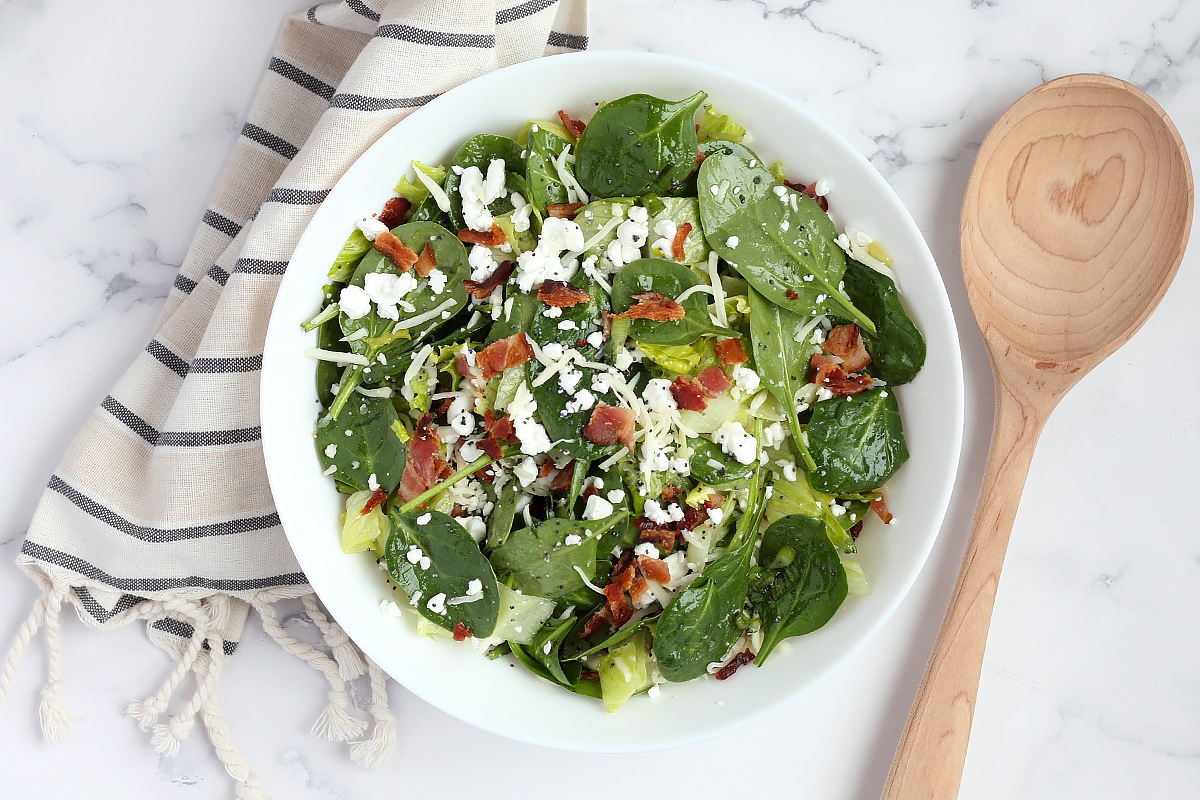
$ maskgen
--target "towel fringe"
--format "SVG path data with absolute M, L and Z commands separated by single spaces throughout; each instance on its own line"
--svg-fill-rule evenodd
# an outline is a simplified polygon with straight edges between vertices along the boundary
M 257 777 L 250 769 L 248 762 L 238 749 L 229 733 L 224 713 L 213 690 L 206 692 L 198 709 L 210 742 L 226 771 L 235 782 L 235 797 L 239 800 L 269 800 Z M 203 684 L 214 686 L 223 662 L 223 647 L 219 637 L 214 637 L 216 647 L 212 641 L 206 657 L 198 658 L 194 669 Z
M 370 712 L 376 722 L 370 739 L 354 743 L 351 747 L 351 760 L 361 766 L 374 769 L 384 766 L 389 762 L 394 752 L 396 741 L 395 718 L 391 711 L 386 686 L 387 676 L 379 666 L 367 657 L 368 670 L 372 693 Z
M 331 648 L 333 657 L 339 668 L 339 673 L 343 680 L 352 681 L 363 675 L 365 671 L 359 652 L 339 624 L 327 617 L 320 608 L 315 595 L 310 594 L 303 597 L 302 601 L 308 615 L 321 632 L 326 643 Z
M 66 739 L 71 730 L 71 722 L 62 697 L 59 630 L 59 622 L 62 605 L 69 591 L 67 586 L 57 586 L 48 579 L 39 576 L 38 581 L 42 593 L 20 629 L 10 651 L 3 670 L 0 674 L 0 703 L 5 698 L 11 685 L 18 664 L 25 650 L 41 628 L 45 627 L 47 642 L 47 680 L 41 692 L 41 701 L 39 705 L 39 720 L 43 736 L 48 743 L 56 744 Z
M 168 679 L 157 693 L 142 701 L 133 701 L 126 707 L 126 714 L 134 719 L 142 730 L 149 731 L 155 728 L 160 716 L 166 712 L 171 697 L 185 677 L 193 671 L 194 665 L 201 652 L 212 623 L 212 616 L 203 609 L 197 600 L 154 602 L 146 604 L 137 616 L 152 620 L 166 615 L 183 617 L 194 629 L 188 645 Z M 223 603 L 224 608 L 228 609 L 228 603 Z M 161 736 L 156 732 L 156 737 L 161 740 Z M 160 748 L 158 752 L 169 752 Z

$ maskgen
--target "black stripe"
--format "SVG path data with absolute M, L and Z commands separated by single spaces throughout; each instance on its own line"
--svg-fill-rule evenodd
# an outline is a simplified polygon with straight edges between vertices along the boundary
M 230 274 L 225 270 L 217 265 L 214 264 L 206 274 L 210 278 L 219 285 L 224 286 L 227 282 Z
M 403 108 L 413 108 L 421 106 L 436 98 L 439 94 L 405 98 L 382 98 L 353 94 L 336 94 L 331 102 L 331 107 L 351 110 L 371 112 Z
M 193 636 L 195 629 L 192 625 L 170 617 L 165 617 L 154 621 L 151 627 L 182 639 L 190 640 Z M 225 655 L 232 655 L 237 647 L 237 642 L 222 639 L 222 649 Z M 201 644 L 203 650 L 211 650 L 207 640 Z
M 93 565 L 75 556 L 45 547 L 26 539 L 20 551 L 26 556 L 64 568 L 122 591 L 150 593 L 185 588 L 200 588 L 229 592 L 258 590 L 281 586 L 304 585 L 309 583 L 303 573 L 282 574 L 265 578 L 236 580 L 193 576 L 173 578 L 118 578 L 104 572 Z
M 102 624 L 135 606 L 146 599 L 142 597 L 128 594 L 123 594 L 111 611 L 105 608 L 94 598 L 86 587 L 78 586 L 72 588 L 84 609 L 98 623 Z
M 294 65 L 275 56 L 269 63 L 269 69 L 328 101 L 333 96 L 334 88 L 312 75 L 300 69 Z
M 216 374 L 260 371 L 262 367 L 263 356 L 259 355 L 250 357 L 224 357 L 196 358 L 191 365 L 191 373 Z
M 111 395 L 106 397 L 102 403 L 101 407 L 124 424 L 131 430 L 136 433 L 147 442 L 152 445 L 156 444 L 160 435 L 156 428 L 152 426 L 115 399 Z
M 346 6 L 356 13 L 373 21 L 378 22 L 380 18 L 380 14 L 369 7 L 360 0 L 346 0 Z
M 212 447 L 259 441 L 261 437 L 261 428 L 257 426 L 249 428 L 208 431 L 175 431 L 161 432 L 155 445 L 159 447 Z
M 230 219 L 210 209 L 205 211 L 203 218 L 204 223 L 231 237 L 235 237 L 240 231 L 242 226 Z
M 290 160 L 297 154 L 299 148 L 280 137 L 260 127 L 247 122 L 243 127 L 241 135 L 246 137 Z
M 330 192 L 330 189 L 310 190 L 287 188 L 275 188 L 270 193 L 267 202 L 295 205 L 314 205 L 323 202 Z
M 584 35 L 567 34 L 555 31 L 551 31 L 547 43 L 550 46 L 556 46 L 576 50 L 586 50 L 588 46 L 588 37 Z
M 496 20 L 496 24 L 503 24 L 525 18 L 557 4 L 558 0 L 527 0 L 529 1 L 517 6 L 506 9 L 497 13 Z
M 181 274 L 176 276 L 174 283 L 174 288 L 185 294 L 189 294 L 195 289 L 197 282 Z
M 317 25 L 323 25 L 316 17 L 315 13 L 319 5 L 314 5 L 308 9 L 307 13 L 307 17 L 310 22 Z
M 167 529 L 142 526 L 125 519 L 68 484 L 57 475 L 53 475 L 47 487 L 61 494 L 83 511 L 114 529 L 142 541 L 161 544 L 215 536 L 222 536 L 267 530 L 280 525 L 279 516 L 273 512 L 267 515 L 233 519 L 222 523 Z
M 239 258 L 235 263 L 235 272 L 241 273 L 275 275 L 281 275 L 285 273 L 288 266 L 288 262 L 280 261 L 272 261 L 259 259 Z
M 189 371 L 188 363 L 157 340 L 152 340 L 145 350 L 164 365 L 181 377 L 186 377 Z
M 379 27 L 374 34 L 378 37 L 390 38 L 425 45 L 443 47 L 476 48 L 495 48 L 495 35 L 449 33 L 441 31 L 435 31 L 399 24 L 386 24 Z

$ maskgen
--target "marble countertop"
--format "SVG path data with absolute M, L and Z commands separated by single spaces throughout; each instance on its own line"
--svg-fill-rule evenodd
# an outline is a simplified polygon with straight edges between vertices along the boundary
M 878 797 L 954 580 L 978 493 L 994 410 L 991 372 L 965 297 L 958 251 L 958 210 L 976 150 L 987 129 L 1014 99 L 1044 80 L 1073 72 L 1098 71 L 1129 80 L 1147 91 L 1170 113 L 1195 157 L 1200 145 L 1200 3 L 1180 0 L 914 0 L 905 3 L 760 0 L 592 0 L 591 49 L 652 50 L 706 61 L 758 80 L 808 105 L 872 161 L 910 209 L 938 261 L 957 317 L 966 366 L 967 414 L 962 464 L 947 521 L 923 574 L 890 622 L 834 677 L 769 719 L 714 740 L 643 758 L 567 753 L 520 744 L 468 727 L 392 685 L 400 735 L 393 765 L 373 773 L 350 764 L 344 747 L 314 738 L 308 730 L 324 701 L 320 678 L 250 624 L 220 689 L 232 734 L 274 798 L 468 797 L 509 787 L 528 798 L 607 796 L 617 784 L 690 797 L 752 796 L 769 791 L 833 800 Z M 13 562 L 41 490 L 72 436 L 147 340 L 287 13 L 304 7 L 295 0 L 167 4 L 0 1 L 0 82 L 8 99 L 0 116 L 0 259 L 8 289 L 0 318 L 0 385 L 7 478 L 0 486 L 0 647 L 7 648 L 37 595 Z M 1191 303 L 1200 291 L 1200 252 L 1193 246 L 1159 309 L 1132 341 L 1082 380 L 1053 414 L 1034 459 L 998 592 L 961 797 L 1038 799 L 1195 798 L 1200 772 L 1200 545 L 1191 505 L 1200 459 L 1196 404 L 1200 326 Z M 74 735 L 56 747 L 41 741 L 36 712 L 46 659 L 40 642 L 27 653 L 0 714 L 1 775 L 8 797 L 91 796 L 200 800 L 229 797 L 233 790 L 203 736 L 194 733 L 175 758 L 160 757 L 122 709 L 157 687 L 170 667 L 139 626 L 99 634 L 68 615 L 63 624 L 63 670 Z

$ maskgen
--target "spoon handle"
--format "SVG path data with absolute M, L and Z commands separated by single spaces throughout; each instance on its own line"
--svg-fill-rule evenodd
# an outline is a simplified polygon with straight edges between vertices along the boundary
M 971 534 L 954 590 L 884 788 L 883 800 L 952 800 L 957 797 L 966 755 L 981 668 L 994 600 L 1008 541 L 1036 443 L 1049 410 L 1020 400 L 997 375 L 997 408 L 989 454 Z

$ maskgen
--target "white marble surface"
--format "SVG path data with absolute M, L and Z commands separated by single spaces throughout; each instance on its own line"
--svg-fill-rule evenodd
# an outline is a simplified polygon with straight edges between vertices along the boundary
M 803 100 L 869 157 L 899 192 L 931 244 L 954 305 L 967 366 L 968 412 L 962 467 L 947 523 L 919 583 L 892 620 L 839 674 L 784 711 L 736 734 L 646 758 L 570 754 L 518 744 L 464 726 L 392 686 L 400 727 L 397 759 L 380 773 L 353 767 L 343 746 L 316 740 L 307 730 L 324 703 L 320 677 L 284 653 L 252 623 L 220 686 L 232 733 L 275 798 L 320 798 L 609 796 L 616 786 L 687 797 L 753 796 L 767 792 L 836 800 L 877 797 L 951 588 L 976 498 L 992 419 L 992 379 L 964 294 L 958 256 L 958 209 L 978 142 L 1005 106 L 1040 81 L 1071 72 L 1100 71 L 1138 83 L 1169 111 L 1195 155 L 1200 153 L 1200 7 L 1194 0 L 847 0 L 786 5 L 782 0 L 593 0 L 592 49 L 651 50 L 711 61 Z M 0 390 L 6 479 L 0 485 L 0 647 L 6 648 L 36 596 L 12 563 L 42 487 L 74 432 L 145 343 L 287 12 L 303 7 L 297 0 L 187 4 L 8 0 L 0 11 L 0 257 L 6 289 L 0 312 Z M 1053 415 L 1034 460 L 998 595 L 961 797 L 1026 799 L 1195 798 L 1200 783 L 1200 541 L 1193 503 L 1200 453 L 1196 414 L 1200 251 L 1193 247 L 1158 312 L 1131 342 L 1081 382 Z M 155 689 L 169 667 L 139 628 L 100 634 L 69 618 L 64 624 L 64 673 L 74 735 L 58 747 L 40 741 L 36 709 L 46 661 L 41 641 L 28 653 L 0 715 L 0 778 L 6 798 L 90 796 L 200 800 L 230 797 L 232 787 L 198 732 L 175 758 L 158 757 L 122 708 Z

